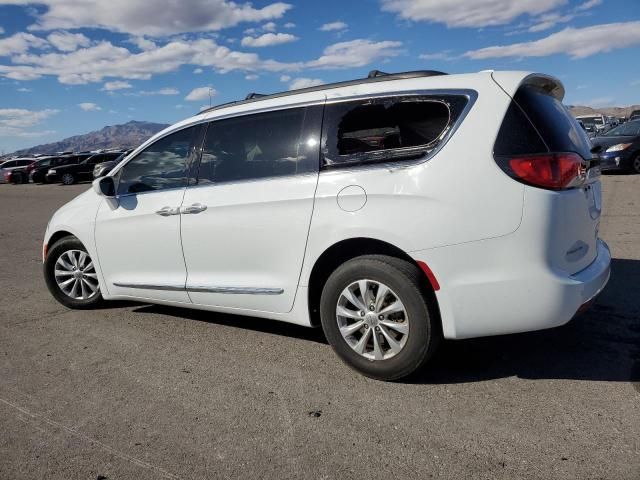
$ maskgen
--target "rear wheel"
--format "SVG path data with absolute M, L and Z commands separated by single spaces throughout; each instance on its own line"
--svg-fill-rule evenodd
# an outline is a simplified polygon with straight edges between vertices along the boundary
M 441 337 L 441 332 L 434 309 L 430 305 L 424 286 L 424 279 L 418 267 L 410 262 L 392 257 L 377 255 L 368 255 L 349 260 L 333 272 L 325 284 L 321 298 L 321 321 L 326 337 L 336 352 L 348 365 L 369 377 L 384 380 L 397 380 L 410 374 L 422 367 L 431 357 L 437 348 Z
M 54 244 L 50 249 L 47 255 L 44 266 L 44 274 L 47 287 L 56 300 L 68 308 L 79 309 L 93 308 L 100 304 L 102 300 L 95 266 L 84 245 L 76 237 L 65 237 Z
M 71 185 L 75 183 L 76 179 L 74 175 L 69 173 L 66 173 L 65 175 L 64 173 L 61 179 L 63 184 L 66 185 Z
M 636 158 L 632 161 L 631 165 L 631 169 L 630 169 L 632 173 L 640 174 L 640 154 L 636 156 Z

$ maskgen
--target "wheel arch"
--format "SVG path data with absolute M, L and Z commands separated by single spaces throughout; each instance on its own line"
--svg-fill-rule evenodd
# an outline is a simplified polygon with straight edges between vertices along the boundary
M 431 281 L 427 276 L 421 265 L 403 250 L 385 241 L 366 237 L 357 237 L 341 240 L 328 247 L 316 260 L 310 274 L 308 282 L 308 301 L 309 319 L 312 326 L 320 326 L 320 299 L 323 287 L 332 272 L 343 263 L 353 258 L 365 255 L 385 255 L 401 259 L 410 262 L 418 268 L 423 279 L 424 292 L 429 302 L 434 308 L 440 323 L 439 307 Z

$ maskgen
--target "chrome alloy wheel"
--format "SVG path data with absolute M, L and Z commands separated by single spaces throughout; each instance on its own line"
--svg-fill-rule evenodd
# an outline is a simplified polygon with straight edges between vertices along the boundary
M 339 329 L 347 344 L 357 353 L 371 360 L 386 360 L 398 354 L 406 344 L 409 333 L 409 319 L 405 307 L 397 295 L 387 286 L 377 281 L 364 279 L 352 283 L 343 290 L 338 300 L 336 310 L 336 316 Z
M 74 183 L 75 179 L 73 175 L 71 174 L 64 174 L 61 179 L 63 184 L 66 185 L 70 185 Z
M 56 283 L 62 292 L 72 299 L 79 300 L 87 300 L 97 294 L 99 290 L 99 286 L 96 272 L 92 260 L 86 252 L 79 250 L 68 250 L 61 254 L 57 260 L 55 265 L 54 274 Z

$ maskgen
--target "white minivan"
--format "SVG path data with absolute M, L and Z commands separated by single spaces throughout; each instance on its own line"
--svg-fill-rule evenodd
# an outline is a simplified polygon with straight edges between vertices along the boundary
M 521 72 L 485 72 L 455 75 L 421 71 L 398 74 L 373 73 L 370 78 L 263 96 L 251 95 L 245 100 L 214 107 L 162 131 L 128 155 L 107 176 L 95 180 L 92 188 L 58 210 L 47 226 L 43 248 L 44 273 L 49 290 L 58 301 L 70 308 L 94 308 L 104 300 L 125 299 L 273 319 L 308 326 L 322 326 L 329 343 L 346 363 L 369 377 L 391 380 L 409 375 L 428 361 L 442 338 L 457 339 L 544 329 L 565 324 L 603 289 L 610 275 L 610 252 L 598 235 L 601 207 L 599 160 L 592 158 L 588 138 L 561 102 L 565 91 L 559 81 L 546 75 Z

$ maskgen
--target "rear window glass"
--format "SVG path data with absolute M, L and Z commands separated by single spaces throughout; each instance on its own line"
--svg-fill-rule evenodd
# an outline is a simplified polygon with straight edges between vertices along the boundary
M 558 100 L 541 89 L 531 86 L 524 86 L 519 89 L 514 98 L 515 102 L 521 107 L 538 131 L 549 150 L 553 152 L 576 152 L 586 159 L 593 157 L 590 152 L 591 146 L 587 135 L 563 104 Z
M 437 98 L 424 96 L 398 96 L 336 103 L 327 105 L 325 112 L 323 138 L 323 159 L 325 167 L 356 163 L 409 159 L 423 156 L 436 146 L 467 102 L 467 97 L 446 96 Z

